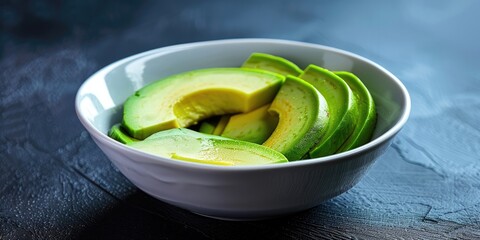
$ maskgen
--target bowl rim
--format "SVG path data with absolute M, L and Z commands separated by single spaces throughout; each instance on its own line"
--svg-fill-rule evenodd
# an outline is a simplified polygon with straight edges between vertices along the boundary
M 264 170 L 270 170 L 297 167 L 302 167 L 319 164 L 329 164 L 336 163 L 340 161 L 347 161 L 352 157 L 362 154 L 387 141 L 394 136 L 403 128 L 409 117 L 411 109 L 411 101 L 409 93 L 403 83 L 393 74 L 378 64 L 366 58 L 351 52 L 344 50 L 319 44 L 297 41 L 280 39 L 262 38 L 235 38 L 233 39 L 224 39 L 185 43 L 162 47 L 135 54 L 119 60 L 107 65 L 94 73 L 83 82 L 76 93 L 75 102 L 75 109 L 77 116 L 82 124 L 93 137 L 112 148 L 118 151 L 124 151 L 142 158 L 146 158 L 154 162 L 196 170 L 225 171 L 234 172 L 241 171 Z M 296 46 L 300 46 L 320 49 L 345 55 L 367 63 L 371 65 L 387 75 L 400 90 L 403 97 L 400 116 L 391 128 L 373 140 L 359 147 L 340 153 L 338 153 L 323 157 L 289 162 L 278 164 L 255 165 L 247 166 L 221 166 L 182 161 L 174 160 L 147 153 L 127 146 L 109 137 L 94 126 L 82 113 L 80 109 L 81 94 L 89 81 L 93 81 L 119 66 L 127 62 L 154 54 L 172 52 L 184 49 L 215 45 L 232 44 L 238 44 L 240 43 L 272 43 Z

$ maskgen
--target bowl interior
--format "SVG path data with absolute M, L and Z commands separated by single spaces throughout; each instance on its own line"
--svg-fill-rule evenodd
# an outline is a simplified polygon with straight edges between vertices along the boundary
M 225 40 L 179 45 L 150 51 L 121 60 L 106 67 L 95 74 L 84 83 L 77 94 L 77 112 L 94 130 L 106 134 L 112 125 L 121 121 L 122 113 L 122 104 L 134 92 L 147 84 L 173 74 L 195 69 L 214 67 L 238 67 L 253 52 L 263 52 L 281 56 L 292 61 L 303 68 L 312 63 L 334 71 L 351 71 L 361 79 L 370 91 L 376 103 L 378 118 L 374 138 L 377 138 L 396 125 L 402 118 L 408 110 L 408 94 L 401 83 L 391 74 L 376 64 L 364 58 L 341 50 L 312 44 L 278 40 L 252 39 L 241 39 L 237 40 Z

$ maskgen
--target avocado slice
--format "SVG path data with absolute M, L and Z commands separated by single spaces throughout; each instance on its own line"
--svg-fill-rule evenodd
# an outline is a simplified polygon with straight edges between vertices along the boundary
M 220 118 L 219 116 L 216 116 L 205 120 L 201 122 L 199 128 L 198 127 L 198 132 L 209 134 L 213 134 L 214 131 L 218 123 Z
M 352 133 L 355 127 L 356 113 L 354 98 L 351 90 L 345 82 L 344 80 L 328 70 L 315 65 L 309 65 L 300 76 L 300 78 L 313 85 L 325 98 L 327 102 L 329 111 L 329 121 L 327 131 L 321 141 L 314 146 L 309 152 L 309 158 L 313 158 L 325 156 L 336 153 L 341 146 L 349 137 Z
M 217 124 L 216 125 L 214 130 L 212 134 L 215 135 L 221 135 L 223 132 L 230 118 L 230 116 L 228 115 L 225 115 L 221 116 Z
M 198 132 L 215 135 L 221 135 L 225 128 L 230 118 L 230 115 L 223 115 L 221 116 L 215 116 L 206 120 L 202 121 L 199 127 Z M 190 128 L 194 131 L 196 129 Z
M 174 75 L 148 85 L 137 91 L 127 99 L 124 105 L 123 125 L 129 134 L 138 139 L 144 139 L 154 133 L 166 129 L 191 126 L 211 116 L 250 111 L 272 101 L 284 80 L 283 76 L 270 72 L 254 69 L 230 68 L 212 68 L 208 69 L 195 70 Z
M 184 161 L 208 164 L 228 166 L 254 165 L 258 165 L 287 162 L 288 160 L 280 153 L 272 149 L 256 144 L 243 141 L 235 140 L 214 135 L 205 134 L 184 128 L 175 128 L 168 130 L 157 132 L 144 140 L 127 144 L 129 146 L 148 153 L 158 155 L 167 158 Z
M 200 126 L 198 131 L 202 133 L 209 134 L 213 134 L 213 133 L 215 129 L 215 125 L 214 125 L 210 122 L 202 122 L 202 124 Z
M 129 136 L 125 131 L 121 125 L 122 124 L 116 124 L 109 130 L 108 135 L 108 136 L 122 143 L 126 144 L 131 142 L 140 141 L 136 139 Z
M 275 115 L 268 112 L 269 107 L 270 109 L 270 104 L 268 104 L 249 112 L 238 114 L 231 116 L 221 136 L 234 139 L 246 141 L 254 143 L 261 144 L 267 140 L 275 129 L 277 125 L 278 121 L 278 117 Z
M 281 57 L 269 54 L 263 53 L 252 53 L 247 60 L 243 63 L 242 68 L 246 68 L 261 69 L 277 73 L 285 76 L 288 75 L 298 76 L 303 72 L 297 65 L 290 61 Z
M 358 77 L 352 73 L 343 71 L 341 72 L 333 72 L 338 76 L 342 78 L 348 85 L 352 91 L 355 101 L 357 105 L 357 110 L 358 116 L 357 123 L 353 132 L 347 140 L 343 144 L 337 152 L 346 151 L 357 147 L 362 145 L 366 143 L 371 139 L 376 123 L 376 110 L 374 101 L 370 93 L 366 87 Z
M 268 112 L 269 106 L 266 105 L 250 112 L 233 115 L 228 122 L 224 132 L 222 136 L 251 142 L 261 144 L 272 135 L 271 134 L 275 129 L 278 122 L 278 116 L 275 115 Z M 249 68 L 260 69 L 277 73 L 285 76 L 290 75 L 297 76 L 303 72 L 298 66 L 284 58 L 269 54 L 263 53 L 252 53 L 246 61 L 242 64 L 242 68 Z
M 322 95 L 310 84 L 294 76 L 288 76 L 271 104 L 269 111 L 278 115 L 278 124 L 272 134 L 263 144 L 263 145 L 271 148 L 284 154 L 289 161 L 299 160 L 308 152 L 310 148 L 320 141 L 329 120 L 327 103 Z

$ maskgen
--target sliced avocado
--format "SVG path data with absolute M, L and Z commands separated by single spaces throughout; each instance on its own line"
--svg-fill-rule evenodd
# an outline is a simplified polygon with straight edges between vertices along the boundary
M 130 135 L 138 139 L 143 139 L 158 131 L 172 128 L 185 127 L 197 124 L 201 120 L 212 116 L 250 111 L 272 101 L 284 80 L 283 76 L 263 70 L 235 68 L 213 68 L 190 71 L 171 76 L 148 85 L 138 91 L 127 99 L 124 105 L 124 115 L 122 124 Z
M 357 147 L 362 145 L 366 143 L 371 139 L 376 123 L 376 113 L 375 104 L 373 99 L 370 93 L 366 87 L 359 78 L 352 73 L 348 72 L 333 72 L 338 76 L 342 78 L 348 85 L 352 91 L 357 107 L 358 116 L 357 123 L 353 132 L 347 140 L 343 144 L 338 151 L 339 152 L 346 151 Z
M 230 116 L 228 115 L 225 115 L 221 116 L 214 130 L 213 134 L 216 135 L 221 135 L 223 132 L 230 118 Z
M 277 73 L 285 76 L 288 75 L 299 76 L 303 71 L 295 64 L 281 57 L 268 54 L 264 53 L 252 53 L 248 59 L 243 63 L 242 68 L 249 68 L 260 69 L 269 71 Z
M 278 115 L 278 124 L 272 134 L 263 144 L 264 145 L 282 153 L 291 161 L 298 160 L 302 158 L 322 137 L 328 122 L 328 109 L 327 104 L 323 96 L 310 84 L 296 77 L 288 76 L 268 110 Z
M 251 142 L 261 144 L 272 135 L 271 134 L 275 129 L 278 122 L 278 116 L 275 114 L 271 114 L 268 112 L 269 106 L 266 105 L 250 112 L 237 114 L 232 116 L 229 121 L 222 136 Z M 242 68 L 249 68 L 260 69 L 273 72 L 287 76 L 288 75 L 292 75 L 297 76 L 302 73 L 301 69 L 293 63 L 281 57 L 276 56 L 264 53 L 254 53 L 243 63 Z
M 309 157 L 313 158 L 325 156 L 336 153 L 341 146 L 349 137 L 355 127 L 356 114 L 353 93 L 343 79 L 326 69 L 313 65 L 309 65 L 299 77 L 303 79 L 312 85 L 324 96 L 329 108 L 329 121 L 327 131 L 321 141 L 314 146 L 309 152 Z
M 221 135 L 224 130 L 226 125 L 230 119 L 230 115 L 224 115 L 220 116 L 215 116 L 205 120 L 201 122 L 200 126 L 198 130 L 199 132 L 208 134 L 217 135 Z M 196 129 L 191 129 L 194 130 Z
M 272 149 L 257 144 L 201 133 L 184 128 L 176 128 L 158 132 L 154 134 L 142 141 L 129 143 L 128 146 L 153 154 L 168 158 L 184 161 L 208 164 L 229 166 L 252 165 L 258 165 L 287 162 L 288 160 L 280 153 Z
M 215 129 L 215 125 L 210 122 L 204 122 L 206 121 L 202 122 L 200 126 L 198 131 L 202 133 L 210 134 L 214 134 L 213 133 Z
M 231 115 L 224 115 L 220 116 L 215 116 L 205 120 L 201 122 L 200 126 L 198 130 L 199 132 L 208 134 L 217 135 L 221 135 L 225 127 L 229 120 L 230 116 Z M 196 129 L 191 129 L 194 130 Z
M 261 144 L 267 140 L 275 129 L 277 125 L 278 121 L 278 116 L 274 114 L 269 113 L 268 110 L 270 108 L 270 104 L 268 104 L 249 112 L 238 114 L 231 116 L 221 136 L 234 139 L 246 141 L 254 143 Z
M 140 141 L 136 139 L 131 137 L 124 131 L 122 126 L 120 125 L 122 124 L 116 124 L 109 130 L 108 135 L 108 136 L 122 143 L 126 144 L 131 142 Z
M 209 134 L 213 134 L 214 131 L 218 123 L 220 118 L 219 116 L 216 116 L 205 120 L 201 122 L 199 127 L 198 130 L 199 132 Z

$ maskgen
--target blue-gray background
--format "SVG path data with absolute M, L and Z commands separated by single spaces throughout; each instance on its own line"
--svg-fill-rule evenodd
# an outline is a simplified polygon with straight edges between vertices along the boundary
M 21 239 L 110 238 L 119 239 L 142 238 L 249 239 L 256 237 L 277 239 L 334 238 L 460 238 L 471 239 L 480 238 L 480 29 L 480 2 L 475 0 L 449 1 L 250 1 L 92 1 L 5 1 L 0 4 L 0 239 Z M 94 144 L 77 119 L 74 110 L 74 96 L 79 86 L 88 76 L 109 63 L 139 52 L 173 44 L 206 40 L 245 37 L 279 38 L 323 44 L 357 53 L 379 63 L 401 79 L 412 96 L 412 110 L 410 119 L 387 152 L 375 164 L 361 182 L 349 191 L 313 209 L 286 218 L 257 222 L 225 222 L 201 217 L 152 199 L 137 189 L 118 172 Z

